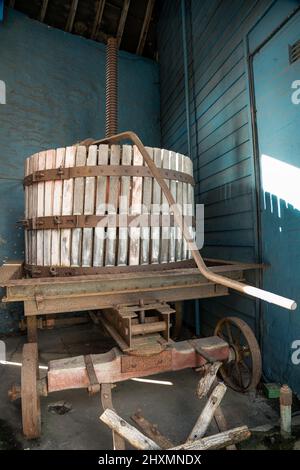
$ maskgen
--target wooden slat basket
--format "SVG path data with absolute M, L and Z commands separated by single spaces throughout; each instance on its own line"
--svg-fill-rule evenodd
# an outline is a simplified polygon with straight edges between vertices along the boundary
M 60 275 L 76 275 L 137 270 L 156 269 L 183 266 L 191 257 L 180 231 L 174 224 L 169 206 L 158 184 L 152 176 L 137 147 L 129 145 L 92 145 L 88 147 L 78 145 L 37 153 L 26 159 L 25 170 L 25 216 L 26 268 L 29 274 L 34 277 Z M 170 151 L 147 147 L 148 152 L 163 175 L 177 204 L 181 206 L 183 214 L 189 217 L 190 225 L 194 224 L 194 196 L 192 163 L 189 157 Z M 143 216 L 141 225 L 132 225 L 139 215 Z

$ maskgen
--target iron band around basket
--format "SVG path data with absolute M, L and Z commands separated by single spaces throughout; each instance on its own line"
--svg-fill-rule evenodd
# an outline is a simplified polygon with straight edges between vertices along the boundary
M 24 264 L 24 271 L 32 277 L 36 278 L 43 277 L 68 277 L 75 276 L 98 275 L 104 274 L 108 275 L 113 274 L 148 272 L 161 272 L 176 269 L 186 269 L 195 267 L 194 261 L 190 259 L 191 260 L 186 260 L 160 264 L 139 265 L 131 266 L 115 266 L 93 267 L 72 267 L 50 266 L 44 266 Z
M 21 222 L 25 230 L 37 230 L 87 228 L 104 227 L 114 228 L 117 227 L 127 228 L 140 227 L 147 227 L 151 228 L 158 227 L 171 227 L 175 226 L 173 214 L 150 214 L 128 215 L 124 214 L 120 215 L 116 214 L 108 214 L 106 215 L 86 215 L 48 216 L 22 220 Z M 195 218 L 191 216 L 184 216 L 184 219 L 189 226 L 195 226 Z
M 99 165 L 97 166 L 87 166 L 61 167 L 59 168 L 36 171 L 28 175 L 24 178 L 24 186 L 29 186 L 35 183 L 48 181 L 63 180 L 80 177 L 96 177 L 111 176 L 120 177 L 125 176 L 154 178 L 148 167 L 143 166 L 119 165 Z M 170 180 L 174 180 L 195 186 L 194 178 L 188 174 L 174 170 L 164 169 L 159 170 L 164 179 Z

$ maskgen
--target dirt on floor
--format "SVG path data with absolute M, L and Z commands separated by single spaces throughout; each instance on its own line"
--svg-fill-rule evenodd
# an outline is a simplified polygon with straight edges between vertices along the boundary
M 99 395 L 89 397 L 85 390 L 71 390 L 55 393 L 41 399 L 42 423 L 42 435 L 40 439 L 29 441 L 23 439 L 21 425 L 21 408 L 20 399 L 10 403 L 7 393 L 13 384 L 20 384 L 22 346 L 26 341 L 26 335 L 5 338 L 6 348 L 6 363 L 0 365 L 0 449 L 88 449 L 106 450 L 112 448 L 111 431 L 99 420 L 102 410 Z M 122 417 L 133 424 L 130 417 L 139 409 L 146 418 L 158 426 L 159 430 L 176 445 L 185 441 L 191 430 L 205 403 L 205 399 L 200 401 L 195 394 L 199 375 L 195 370 L 184 370 L 151 376 L 151 381 L 140 379 L 133 379 L 117 384 L 113 391 L 113 400 L 115 408 Z M 251 438 L 238 447 L 245 449 L 299 448 L 300 426 L 294 426 L 292 439 L 281 441 L 278 429 L 278 409 L 259 392 L 255 394 L 240 394 L 228 389 L 222 403 L 222 408 L 230 428 L 245 425 L 253 430 Z M 48 360 L 85 354 L 105 352 L 115 345 L 110 337 L 97 325 L 87 324 L 73 327 L 39 331 L 40 371 L 41 376 L 45 375 Z M 207 435 L 218 432 L 214 421 L 208 431 Z

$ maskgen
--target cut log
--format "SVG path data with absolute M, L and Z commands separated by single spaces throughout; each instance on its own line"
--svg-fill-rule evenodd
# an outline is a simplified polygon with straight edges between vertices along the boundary
M 216 410 L 214 416 L 215 421 L 220 432 L 223 432 L 227 430 L 228 428 L 226 420 L 221 407 L 220 405 Z M 233 444 L 226 447 L 226 450 L 237 450 L 235 445 Z
M 224 383 L 219 383 L 214 389 L 206 403 L 199 417 L 188 438 L 188 441 L 193 441 L 200 438 L 204 436 L 214 416 L 215 412 L 222 400 L 226 392 L 227 388 Z
M 139 427 L 144 433 L 147 436 L 154 441 L 157 445 L 163 449 L 168 449 L 174 446 L 174 444 L 159 431 L 156 425 L 153 424 L 141 415 L 141 412 L 137 411 L 131 418 Z
M 129 442 L 134 448 L 141 450 L 160 450 L 160 448 L 155 442 L 144 435 L 139 431 L 124 420 L 116 413 L 110 409 L 106 409 L 102 415 L 100 416 L 100 420 L 105 423 L 108 427 L 117 433 Z
M 209 450 L 218 449 L 240 442 L 249 438 L 251 434 L 247 426 L 242 426 L 214 435 L 210 436 L 194 441 L 190 441 L 178 446 L 174 447 L 169 450 Z
M 199 399 L 205 398 L 212 386 L 212 385 L 215 381 L 217 373 L 222 363 L 218 361 L 211 364 L 208 364 L 205 372 L 203 376 L 199 381 L 198 383 L 197 390 L 197 395 Z

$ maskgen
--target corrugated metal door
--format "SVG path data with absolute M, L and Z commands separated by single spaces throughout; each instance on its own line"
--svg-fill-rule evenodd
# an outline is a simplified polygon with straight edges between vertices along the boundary
M 261 204 L 262 250 L 263 260 L 271 265 L 266 271 L 263 276 L 263 288 L 294 299 L 300 304 L 300 126 L 300 41 L 300 14 L 298 13 L 285 24 L 260 50 L 253 58 L 253 66 L 256 113 L 260 166 L 261 189 Z M 277 307 L 263 303 L 263 351 L 264 369 L 268 379 L 281 382 L 288 382 L 296 392 L 300 394 L 300 356 L 297 352 L 300 342 L 300 307 L 294 312 L 285 311 Z

